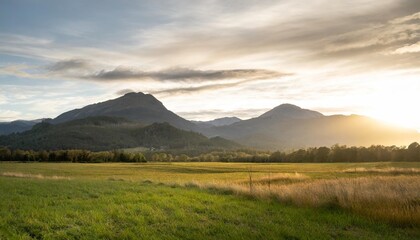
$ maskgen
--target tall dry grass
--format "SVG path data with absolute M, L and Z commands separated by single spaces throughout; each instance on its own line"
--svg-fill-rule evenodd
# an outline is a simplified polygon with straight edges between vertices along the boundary
M 300 182 L 305 181 L 310 179 L 307 175 L 299 173 L 295 172 L 297 173 L 278 173 L 270 174 L 266 176 L 260 177 L 253 180 L 252 179 L 253 183 L 258 184 L 283 184 Z M 245 181 L 241 180 L 243 181 L 239 181 L 239 183 L 250 183 Z
M 17 172 L 4 172 L 0 174 L 0 176 L 10 177 L 23 178 L 27 178 L 42 179 L 46 179 L 61 180 L 63 179 L 70 180 L 70 178 L 68 177 L 52 175 L 54 176 L 45 176 L 41 174 L 29 174 Z
M 251 187 L 249 183 L 244 182 L 240 183 L 213 183 L 209 184 L 191 183 L 186 185 L 207 189 L 212 189 L 260 198 L 268 198 L 275 199 L 284 203 L 290 203 L 299 206 L 322 207 L 337 207 L 351 211 L 374 219 L 383 220 L 398 226 L 407 226 L 420 227 L 420 176 L 391 176 L 369 177 L 328 179 L 307 181 L 305 175 L 298 178 L 301 182 L 289 184 L 272 184 L 269 186 L 263 181 L 254 180 Z M 293 176 L 291 181 L 296 181 L 297 176 Z
M 351 168 L 343 170 L 342 172 L 347 173 L 372 173 L 399 174 L 418 174 L 420 173 L 420 169 L 412 168 L 393 168 L 395 167 L 387 168 L 368 168 L 358 167 L 356 168 Z

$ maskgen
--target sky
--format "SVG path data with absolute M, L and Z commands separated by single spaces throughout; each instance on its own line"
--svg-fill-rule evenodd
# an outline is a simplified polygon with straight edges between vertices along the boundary
M 282 103 L 290 103 L 327 114 L 361 114 L 402 126 L 420 130 L 420 0 L 354 0 L 332 1 L 328 0 L 296 1 L 292 0 L 260 1 L 239 0 L 169 1 L 152 0 L 148 1 L 30 0 L 0 0 L 0 121 L 54 117 L 63 112 L 93 103 L 115 98 L 132 91 L 150 93 L 163 102 L 166 107 L 183 117 L 192 120 L 206 120 L 227 116 L 236 116 L 244 119 L 254 117 Z

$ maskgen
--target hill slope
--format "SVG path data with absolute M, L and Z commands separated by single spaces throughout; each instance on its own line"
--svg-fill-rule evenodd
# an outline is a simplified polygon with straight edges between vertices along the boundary
M 414 131 L 405 129 L 398 128 L 383 124 L 367 117 L 355 115 L 347 116 L 339 115 L 325 116 L 318 112 L 305 109 L 289 104 L 283 104 L 267 112 L 256 118 L 245 120 L 226 126 L 209 128 L 202 131 L 206 136 L 219 136 L 236 141 L 242 144 L 255 147 L 269 149 L 291 149 L 320 146 L 329 146 L 336 144 L 362 146 L 379 145 L 406 145 L 412 142 L 420 140 L 420 135 Z
M 302 108 L 289 104 L 282 104 L 256 118 L 239 121 L 235 118 L 223 118 L 208 122 L 191 122 L 168 110 L 163 104 L 150 94 L 145 94 L 141 93 L 129 93 L 116 99 L 90 105 L 64 113 L 49 121 L 53 126 L 42 124 L 26 135 L 16 134 L 7 138 L 9 142 L 3 139 L 3 144 L 18 146 L 55 147 L 55 148 L 66 147 L 93 149 L 106 149 L 120 147 L 138 146 L 142 144 L 149 144 L 151 139 L 146 142 L 142 142 L 132 136 L 132 132 L 147 125 L 166 122 L 170 125 L 180 129 L 199 132 L 209 137 L 219 136 L 242 144 L 247 146 L 265 149 L 280 150 L 322 146 L 330 146 L 334 144 L 362 146 L 379 145 L 406 145 L 415 141 L 420 142 L 420 134 L 415 131 L 389 126 L 367 117 L 355 115 L 347 116 L 338 115 L 326 116 L 318 112 Z M 120 123 L 82 124 L 88 118 L 106 116 Z M 168 146 L 177 145 L 175 137 L 164 141 L 161 145 Z M 11 127 L 4 128 L 9 132 L 17 132 Z M 38 132 L 41 126 L 47 127 L 44 132 Z M 222 141 L 215 141 L 219 146 L 223 146 Z M 25 126 L 24 130 L 30 129 L 30 126 Z M 61 138 L 62 136 L 67 137 L 60 140 L 52 140 Z M 122 118 L 130 120 L 121 120 L 116 118 Z M 61 125 L 55 129 L 54 125 Z M 33 139 L 35 132 L 37 138 Z M 19 141 L 26 143 L 20 145 Z M 192 143 L 191 147 L 198 145 Z M 52 145 L 53 141 L 58 141 Z M 91 148 L 89 144 L 93 144 Z
M 216 127 L 221 126 L 225 126 L 230 125 L 237 122 L 241 121 L 241 119 L 236 117 L 225 117 L 221 118 L 218 118 L 213 120 L 207 121 L 191 121 L 199 127 L 202 128 L 208 128 L 216 126 Z
M 149 94 L 137 93 L 132 92 L 118 98 L 86 106 L 80 109 L 75 109 L 64 113 L 49 122 L 55 124 L 62 123 L 77 119 L 81 119 L 87 117 L 102 116 L 119 117 L 145 124 L 160 123 L 166 122 L 175 127 L 186 130 L 192 130 L 196 128 L 195 124 L 194 124 L 189 121 L 182 118 L 169 110 L 159 101 L 153 96 Z
M 0 122 L 0 135 L 8 135 L 8 134 L 21 132 L 29 130 L 36 124 L 42 121 L 43 120 L 31 120 L 33 121 L 27 120 L 15 120 L 17 121 L 7 122 Z
M 31 130 L 21 133 L 0 137 L 0 145 L 7 146 L 13 148 L 41 150 L 40 149 L 52 150 L 59 149 L 109 150 L 122 148 L 141 147 L 147 147 L 171 149 L 187 149 L 191 148 L 198 149 L 217 148 L 221 149 L 237 147 L 237 144 L 227 140 L 221 141 L 218 138 L 210 139 L 198 133 L 178 129 L 166 123 L 154 123 L 147 126 L 121 118 L 109 117 L 90 117 L 92 118 L 79 119 L 64 123 L 54 125 L 46 122 L 35 125 Z

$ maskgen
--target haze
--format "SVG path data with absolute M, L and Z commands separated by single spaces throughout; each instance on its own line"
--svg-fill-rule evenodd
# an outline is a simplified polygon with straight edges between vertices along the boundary
M 254 117 L 282 103 L 290 103 L 327 114 L 362 114 L 405 127 L 420 129 L 420 2 L 411 0 L 351 1 L 140 1 L 0 1 L 0 121 L 54 117 L 65 111 L 113 98 L 131 91 L 151 93 L 163 101 L 164 105 L 186 119 L 205 120 L 227 116 L 246 118 Z

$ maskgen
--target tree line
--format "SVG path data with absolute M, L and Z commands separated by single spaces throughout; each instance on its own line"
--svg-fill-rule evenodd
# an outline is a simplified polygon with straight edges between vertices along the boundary
M 204 153 L 200 153 L 193 156 L 189 156 L 185 154 L 178 155 L 174 155 L 166 153 L 150 153 L 146 154 L 146 158 L 151 161 L 160 161 L 164 162 L 171 161 L 200 162 L 290 162 L 294 163 L 303 162 L 313 163 L 322 162 L 413 162 L 420 161 L 420 145 L 415 142 L 406 147 L 388 146 L 376 145 L 368 147 L 348 147 L 344 145 L 334 145 L 331 147 L 320 147 L 301 149 L 289 152 L 274 151 L 276 152 L 260 151 L 247 149 L 231 151 L 215 151 Z
M 280 152 L 275 152 L 270 155 L 269 160 L 271 162 L 413 162 L 420 161 L 420 145 L 415 142 L 406 147 L 388 146 L 376 145 L 368 147 L 351 147 L 336 145 L 332 146 L 331 148 L 325 147 L 302 149 L 287 154 Z
M 368 147 L 351 147 L 336 145 L 329 147 L 320 147 L 301 149 L 287 153 L 278 151 L 272 152 L 248 149 L 234 150 L 226 150 L 198 153 L 191 155 L 183 153 L 158 152 L 150 151 L 131 153 L 117 150 L 109 151 L 94 152 L 85 150 L 76 150 L 38 151 L 0 148 L 0 161 L 21 161 L 28 162 L 32 161 L 45 162 L 148 162 L 235 162 L 291 162 L 295 163 L 302 162 L 311 162 L 315 163 L 320 162 L 411 162 L 420 161 L 420 145 L 415 142 L 406 147 L 388 146 L 376 145 Z
M 41 150 L 43 151 L 21 150 L 19 149 L 13 150 L 6 148 L 0 148 L 0 161 L 11 161 L 34 162 L 72 162 L 89 163 L 112 162 L 146 162 L 145 156 L 141 153 L 128 153 L 121 151 L 107 151 L 95 152 L 84 150 L 61 150 L 49 151 Z

